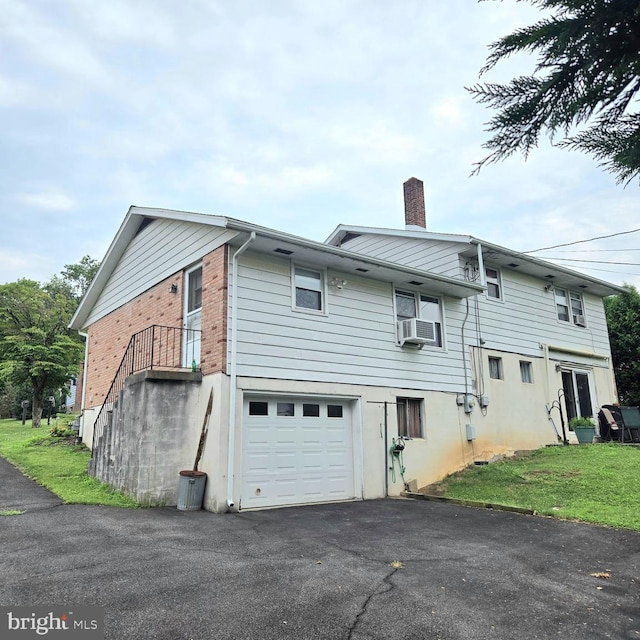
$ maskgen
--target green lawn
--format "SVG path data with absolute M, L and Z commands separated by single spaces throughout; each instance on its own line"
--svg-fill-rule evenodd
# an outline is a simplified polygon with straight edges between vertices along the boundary
M 60 497 L 67 504 L 94 504 L 125 507 L 135 507 L 139 506 L 134 500 L 89 476 L 87 470 L 90 452 L 84 445 L 76 445 L 69 439 L 51 437 L 46 423 L 38 429 L 32 429 L 29 421 L 23 426 L 20 421 L 0 420 L 0 456 L 8 460 L 19 468 L 28 476 Z
M 640 530 L 640 447 L 616 444 L 593 444 L 544 448 L 525 455 L 500 461 L 484 466 L 471 468 L 454 475 L 428 488 L 427 492 L 452 498 L 514 506 L 535 510 L 539 514 L 632 529 Z

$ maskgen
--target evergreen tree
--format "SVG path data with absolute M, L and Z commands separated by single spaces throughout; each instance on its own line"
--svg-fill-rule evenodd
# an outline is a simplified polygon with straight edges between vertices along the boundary
M 491 69 L 500 61 L 518 52 L 538 53 L 537 63 L 532 75 L 518 77 L 505 84 L 479 84 L 468 89 L 478 101 L 499 111 L 489 122 L 487 129 L 493 136 L 482 146 L 492 152 L 476 165 L 475 174 L 486 164 L 501 161 L 515 152 L 521 152 L 526 156 L 537 146 L 541 132 L 547 132 L 553 141 L 561 134 L 559 146 L 586 152 L 594 156 L 608 170 L 615 174 L 619 183 L 626 183 L 640 176 L 640 116 L 637 99 L 640 88 L 640 1 L 634 0 L 526 0 L 532 4 L 551 11 L 552 15 L 502 38 L 491 45 L 491 52 L 481 74 Z

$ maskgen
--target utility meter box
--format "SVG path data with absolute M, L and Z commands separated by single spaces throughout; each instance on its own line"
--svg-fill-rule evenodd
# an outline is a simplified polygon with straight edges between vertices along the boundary
M 476 429 L 474 425 L 470 424 L 466 424 L 466 437 L 467 441 L 472 441 L 476 439 Z

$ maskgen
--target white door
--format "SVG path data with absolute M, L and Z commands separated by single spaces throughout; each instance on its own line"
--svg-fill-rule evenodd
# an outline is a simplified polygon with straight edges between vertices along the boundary
M 244 404 L 242 458 L 241 509 L 346 500 L 355 498 L 352 414 L 351 403 L 343 400 L 308 398 L 246 397 Z
M 202 310 L 202 265 L 189 270 L 185 274 L 185 282 L 184 319 L 183 328 L 186 329 L 183 341 L 183 367 L 191 367 L 195 361 L 196 365 L 200 365 L 201 347 Z

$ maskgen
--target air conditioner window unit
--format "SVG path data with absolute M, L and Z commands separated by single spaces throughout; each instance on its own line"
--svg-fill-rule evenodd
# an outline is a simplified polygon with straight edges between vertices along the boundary
M 585 319 L 583 315 L 578 315 L 574 314 L 573 317 L 573 322 L 578 326 L 586 326 Z
M 401 346 L 407 343 L 420 345 L 437 343 L 437 334 L 435 322 L 413 318 L 413 319 L 398 321 L 398 339 Z

